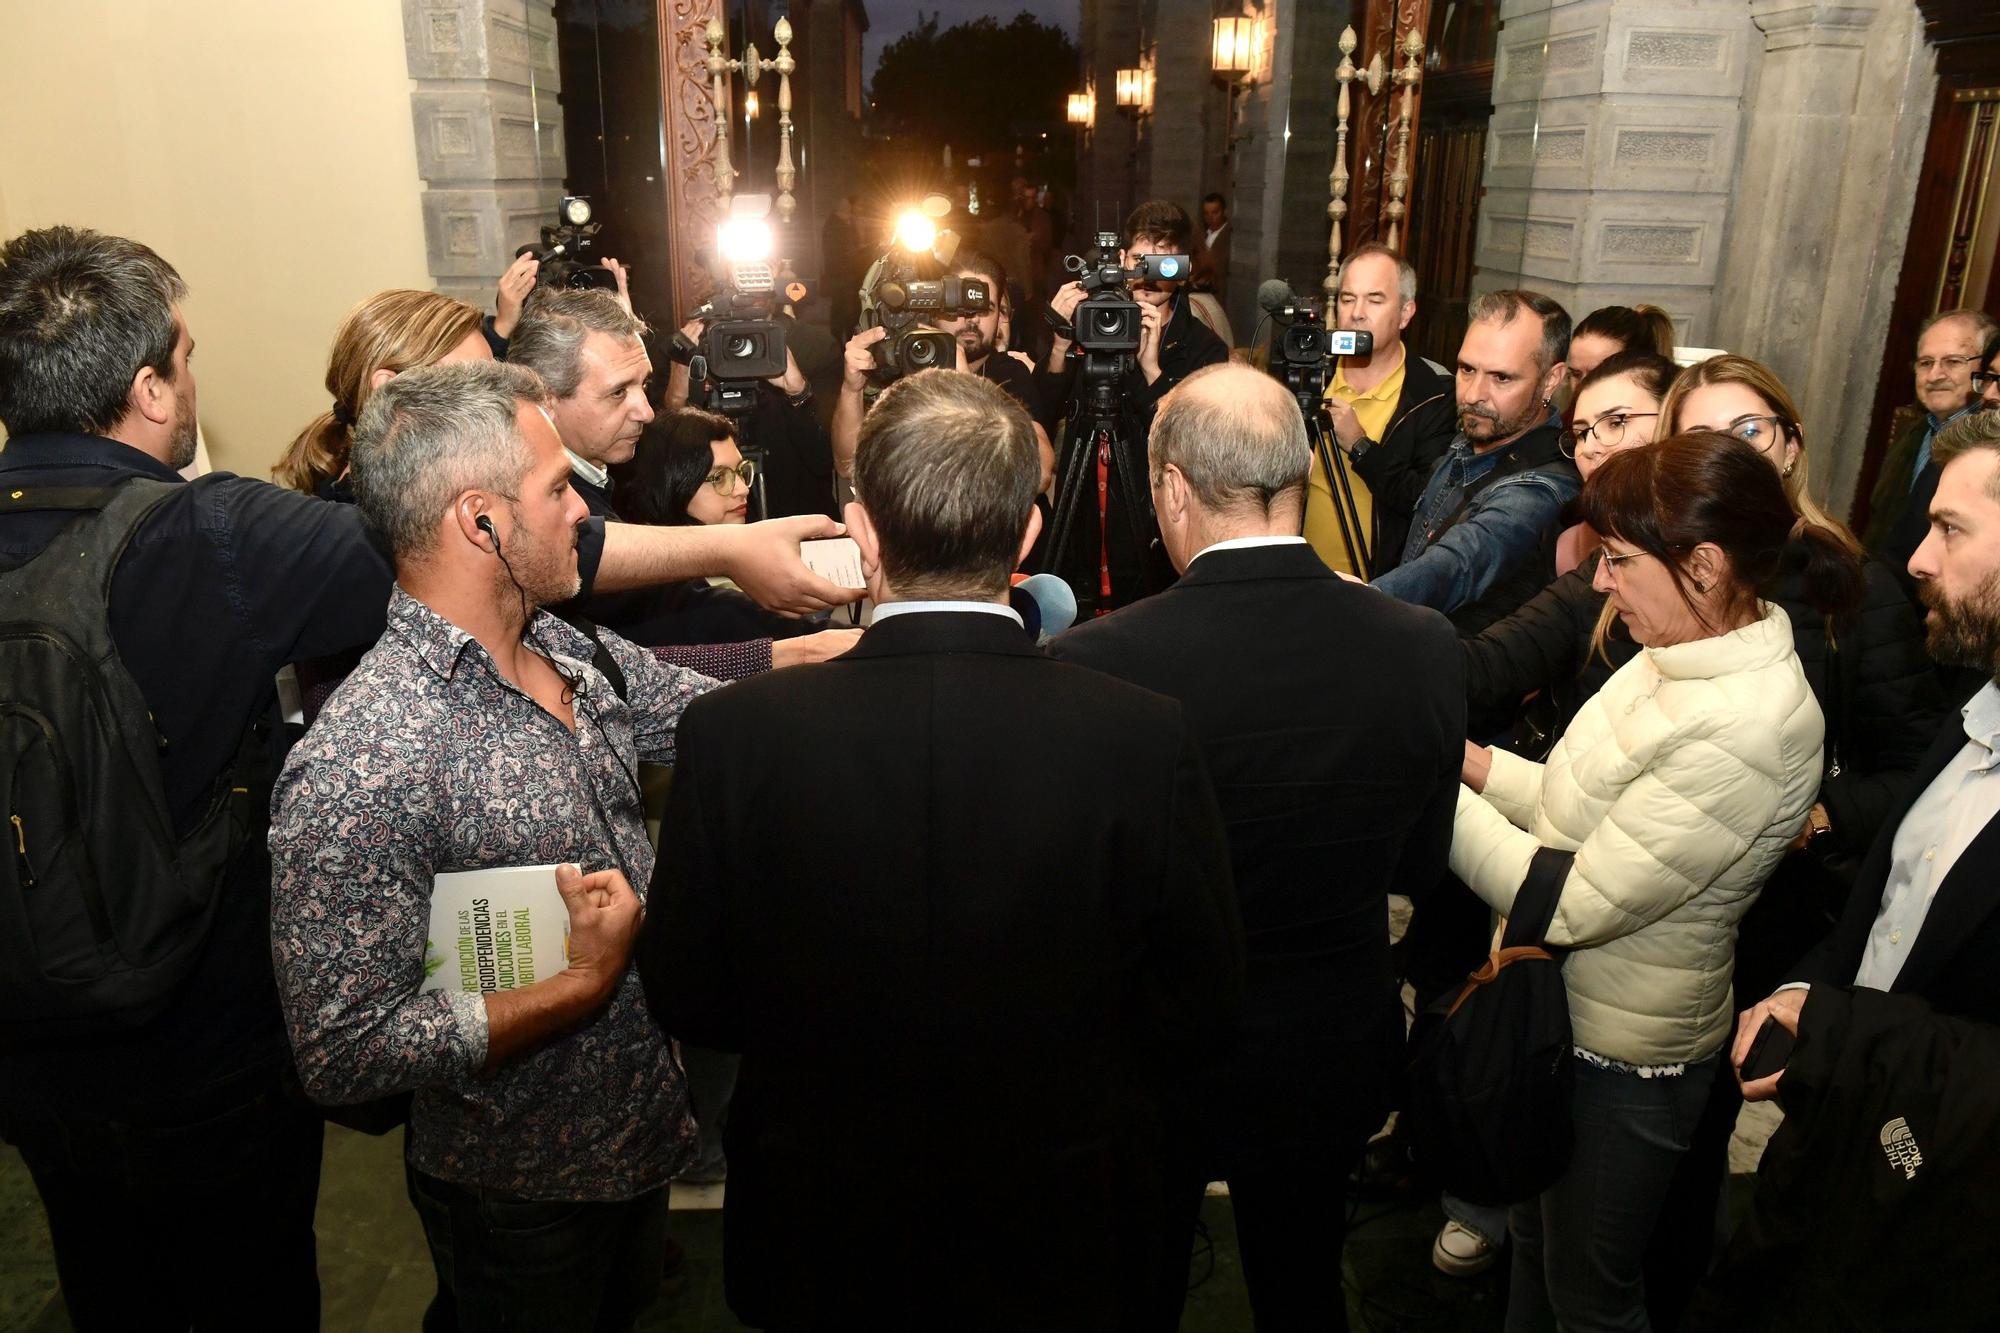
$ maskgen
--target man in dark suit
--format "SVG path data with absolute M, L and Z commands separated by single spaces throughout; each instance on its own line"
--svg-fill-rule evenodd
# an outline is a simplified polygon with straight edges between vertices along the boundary
M 1930 651 L 1942 662 L 1976 669 L 1989 679 L 1927 755 L 1902 811 L 1886 823 L 1861 868 L 1846 911 L 1830 937 L 1793 971 L 1794 980 L 1741 1015 L 1732 1055 L 1739 1074 L 1767 1018 L 1800 1040 L 1784 1070 L 1742 1083 L 1746 1100 L 1783 1097 L 1788 1118 L 1767 1152 L 1748 1236 L 1738 1238 L 1718 1285 L 1763 1301 L 1788 1291 L 1808 1326 L 1962 1327 L 1970 1282 L 2000 1298 L 2000 1277 L 1990 1263 L 1992 1227 L 2000 1218 L 1993 1192 L 1992 1106 L 2000 1102 L 2000 781 L 2000 413 L 1981 411 L 1946 426 L 1933 445 L 1940 476 L 1929 508 L 1930 530 L 1908 562 L 1926 608 Z M 1991 1318 L 1991 1301 L 1981 1298 L 1979 1317 Z M 1841 1226 L 1825 1227 L 1828 1209 L 1840 1216 Z
M 1883 457 L 1871 497 L 1864 541 L 1869 550 L 1890 565 L 1914 597 L 1915 587 L 1906 571 L 1908 562 L 1927 532 L 1929 503 L 1937 487 L 1939 468 L 1932 455 L 1934 440 L 1947 425 L 1975 407 L 1980 396 L 1970 377 L 1980 369 L 1980 351 L 1997 330 L 1994 318 L 1978 310 L 1958 309 L 1939 312 L 1924 323 L 1918 338 L 1914 362 L 1916 404 L 1898 411 L 1896 431 Z
M 1055 639 L 1052 655 L 1107 672 L 1179 700 L 1202 745 L 1225 814 L 1248 943 L 1246 1001 L 1235 1047 L 1199 1086 L 1199 1124 L 1177 1190 L 1190 1211 L 1210 1178 L 1228 1179 L 1249 1292 L 1260 1330 L 1345 1328 L 1339 1267 L 1345 1178 L 1385 1116 L 1403 1044 L 1402 1011 L 1388 953 L 1386 894 L 1436 882 L 1444 872 L 1464 744 L 1465 696 L 1449 621 L 1332 574 L 1299 535 L 1309 458 L 1300 409 L 1275 380 L 1245 366 L 1200 370 L 1168 396 L 1156 421 L 1151 456 L 1153 495 L 1169 557 L 1184 576 L 1166 592 Z
M 1035 536 L 1039 466 L 1029 416 L 996 385 L 960 372 L 928 371 L 893 384 L 865 418 L 848 521 L 878 610 L 860 645 L 841 661 L 739 683 L 684 716 L 652 912 L 640 944 L 642 977 L 660 1025 L 684 1041 L 742 1053 L 740 1081 L 726 1129 L 725 1288 L 744 1321 L 767 1328 L 1116 1329 L 1141 1326 L 1163 1300 L 1164 1152 L 1168 1094 L 1209 1049 L 1241 999 L 1242 940 L 1221 818 L 1192 732 L 1177 703 L 1040 655 L 1006 604 L 1008 576 Z

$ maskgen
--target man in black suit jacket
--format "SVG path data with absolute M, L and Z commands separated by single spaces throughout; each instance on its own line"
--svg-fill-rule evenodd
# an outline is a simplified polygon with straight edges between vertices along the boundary
M 1039 655 L 1006 603 L 1008 575 L 1034 538 L 1039 465 L 1028 415 L 994 384 L 959 372 L 926 371 L 886 390 L 862 427 L 849 522 L 878 611 L 860 645 L 843 660 L 738 683 L 691 707 L 678 729 L 678 765 L 640 958 L 648 998 L 662 1027 L 684 1041 L 743 1053 L 726 1142 L 725 1279 L 730 1306 L 748 1323 L 769 1328 L 1116 1329 L 1140 1326 L 1184 1277 L 1161 1264 L 1166 1099 L 1240 1003 L 1242 940 L 1221 818 L 1192 733 L 1175 702 Z
M 1402 1049 L 1403 1017 L 1388 948 L 1386 894 L 1433 883 L 1444 873 L 1464 743 L 1465 698 L 1452 627 L 1442 616 L 1336 577 L 1299 535 L 1309 457 L 1299 408 L 1274 379 L 1242 365 L 1199 370 L 1167 398 L 1154 425 L 1152 491 L 1168 553 L 1184 577 L 1165 593 L 1059 636 L 1049 651 L 1179 700 L 1201 742 L 1227 822 L 1248 947 L 1245 1005 L 1234 1050 L 1199 1086 L 1199 1118 L 1185 1172 L 1174 1187 L 1191 1210 L 1208 1179 L 1228 1179 L 1245 1273 L 1259 1329 L 1345 1328 L 1339 1264 L 1345 1179 L 1368 1138 L 1384 1122 Z
M 1947 426 L 1933 445 L 1941 473 L 1930 506 L 1930 531 L 1908 562 L 1926 608 L 1930 651 L 1943 662 L 1979 669 L 1990 677 L 1930 750 L 1901 810 L 1886 822 L 1862 866 L 1846 911 L 1829 939 L 1794 970 L 1795 980 L 1741 1015 L 1733 1053 L 1738 1073 L 1767 1017 L 1801 1040 L 1788 1067 L 1742 1084 L 1746 1100 L 1784 1097 L 1788 1119 L 1767 1153 L 1755 1214 L 1759 1262 L 1747 1263 L 1740 1239 L 1729 1263 L 1763 1297 L 1788 1289 L 1808 1308 L 1831 1312 L 1812 1326 L 1879 1326 L 1876 1315 L 1907 1327 L 1954 1327 L 1968 1311 L 1957 1299 L 1968 1279 L 1993 1283 L 1991 1262 L 1965 1263 L 1932 1228 L 1940 1225 L 1991 1250 L 1992 1190 L 1990 1150 L 1981 1170 L 1967 1167 L 1967 1126 L 1990 1149 L 1991 1109 L 2000 1095 L 2000 738 L 2000 413 L 1974 413 Z M 1824 1207 L 1813 1236 L 1798 1244 L 1797 1204 L 1835 1182 L 1853 1189 L 1824 1201 L 1844 1215 L 1842 1237 L 1866 1226 L 1867 1252 L 1851 1265 L 1824 1231 Z M 1909 1283 L 1885 1307 L 1891 1274 Z

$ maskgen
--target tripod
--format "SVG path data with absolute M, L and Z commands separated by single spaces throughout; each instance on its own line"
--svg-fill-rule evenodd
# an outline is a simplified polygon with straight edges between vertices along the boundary
M 1324 363 L 1315 374 L 1308 375 L 1303 367 L 1285 366 L 1285 379 L 1302 412 L 1312 457 L 1319 462 L 1327 478 L 1330 499 L 1351 570 L 1363 580 L 1372 578 L 1371 538 L 1365 531 L 1349 480 L 1347 458 L 1322 421 Z
M 1110 490 L 1114 486 L 1121 497 L 1134 564 L 1143 582 L 1153 525 L 1150 489 L 1141 478 L 1129 444 L 1119 429 L 1118 384 L 1131 358 L 1122 354 L 1086 353 L 1081 369 L 1082 385 L 1065 434 L 1065 457 L 1058 475 L 1055 512 L 1051 524 L 1046 561 L 1048 569 L 1060 573 L 1075 530 L 1078 507 L 1093 465 L 1101 470 L 1104 493 L 1103 521 L 1108 522 Z M 1110 599 L 1110 533 L 1100 530 L 1100 552 L 1094 589 L 1100 609 Z

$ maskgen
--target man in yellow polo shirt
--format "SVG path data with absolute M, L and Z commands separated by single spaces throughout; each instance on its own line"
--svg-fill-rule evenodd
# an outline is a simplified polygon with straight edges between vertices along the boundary
M 1329 568 L 1371 577 L 1393 566 L 1403 547 L 1411 516 L 1432 469 L 1447 450 L 1456 431 L 1456 406 L 1452 382 L 1420 357 L 1411 356 L 1401 336 L 1416 312 L 1416 271 L 1391 248 L 1371 243 L 1349 253 L 1338 272 L 1333 328 L 1368 332 L 1374 340 L 1370 355 L 1338 359 L 1324 401 L 1333 440 L 1346 455 L 1346 475 L 1359 525 L 1372 556 L 1367 572 L 1356 567 L 1343 534 L 1323 460 L 1316 458 L 1311 473 L 1303 533 Z

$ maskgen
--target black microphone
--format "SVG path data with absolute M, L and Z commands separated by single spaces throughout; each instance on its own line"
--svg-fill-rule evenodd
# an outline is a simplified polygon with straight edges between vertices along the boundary
M 1266 314 L 1276 317 L 1295 308 L 1297 304 L 1297 297 L 1288 283 L 1284 279 L 1272 278 L 1261 283 L 1257 293 L 1257 304 Z

